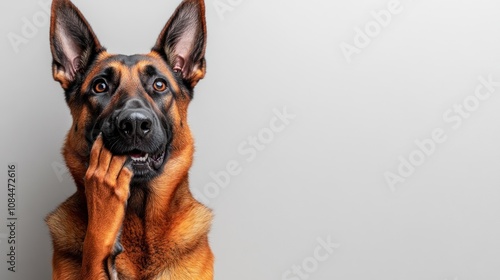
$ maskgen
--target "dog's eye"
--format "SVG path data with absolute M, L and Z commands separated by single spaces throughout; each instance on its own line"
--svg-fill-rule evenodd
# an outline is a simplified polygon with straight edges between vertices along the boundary
M 103 93 L 108 91 L 109 89 L 108 85 L 104 79 L 98 79 L 94 82 L 93 87 L 93 91 L 96 93 Z
M 166 87 L 166 82 L 162 79 L 159 78 L 154 81 L 153 86 L 154 90 L 158 92 L 162 92 L 166 90 L 167 86 Z

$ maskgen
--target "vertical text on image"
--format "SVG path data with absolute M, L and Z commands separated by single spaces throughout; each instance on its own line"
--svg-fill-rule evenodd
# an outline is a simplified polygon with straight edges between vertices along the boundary
M 7 212 L 6 227 L 8 231 L 7 239 L 8 247 L 6 257 L 7 255 L 7 261 L 8 267 L 7 269 L 11 272 L 16 272 L 16 261 L 17 257 L 16 253 L 18 244 L 16 244 L 17 228 L 17 207 L 18 203 L 17 198 L 18 174 L 18 167 L 16 163 L 11 163 L 7 165 L 8 170 L 7 175 L 7 192 L 8 190 L 7 199 Z

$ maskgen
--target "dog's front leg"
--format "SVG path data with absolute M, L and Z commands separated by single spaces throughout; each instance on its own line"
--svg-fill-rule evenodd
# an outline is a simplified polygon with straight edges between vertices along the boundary
M 89 167 L 85 176 L 85 192 L 87 201 L 88 213 L 88 224 L 85 238 L 83 246 L 83 255 L 81 271 L 82 279 L 86 280 L 115 279 L 114 262 L 116 255 L 120 253 L 119 234 L 123 223 L 129 191 L 129 185 L 133 174 L 131 170 L 124 166 L 127 160 L 127 156 L 117 156 L 113 155 L 103 146 L 102 136 L 99 136 L 92 147 L 90 159 Z

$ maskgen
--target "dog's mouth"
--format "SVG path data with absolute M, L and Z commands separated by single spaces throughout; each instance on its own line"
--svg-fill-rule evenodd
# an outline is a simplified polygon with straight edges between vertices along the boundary
M 137 149 L 135 149 L 125 154 L 130 157 L 130 166 L 133 170 L 134 176 L 134 180 L 142 181 L 152 179 L 155 175 L 159 173 L 166 159 L 167 154 L 166 149 L 162 149 L 159 151 L 154 153 L 150 153 Z
M 103 138 L 104 146 L 114 155 L 128 156 L 128 159 L 126 165 L 134 174 L 132 182 L 139 183 L 147 182 L 154 178 L 162 172 L 162 169 L 168 159 L 170 142 L 165 140 L 160 142 L 166 141 L 166 143 L 156 145 L 149 143 L 144 143 L 137 145 L 122 142 L 120 138 L 112 137 L 116 134 L 109 135 L 103 131 Z M 94 141 L 93 140 L 89 146 L 92 147 Z
M 129 155 L 132 161 L 132 166 L 134 167 L 143 168 L 147 167 L 148 168 L 152 168 L 156 170 L 160 169 L 160 168 L 164 161 L 165 156 L 165 152 L 164 150 L 156 153 L 157 154 L 152 154 L 140 151 L 141 150 L 135 149 L 129 153 Z

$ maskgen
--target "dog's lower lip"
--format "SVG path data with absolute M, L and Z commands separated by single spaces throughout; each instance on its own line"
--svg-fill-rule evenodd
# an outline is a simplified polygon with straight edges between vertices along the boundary
M 152 158 L 152 164 L 155 169 L 159 169 L 161 166 L 164 160 L 165 154 L 164 150 L 163 152 L 158 155 L 157 156 Z

